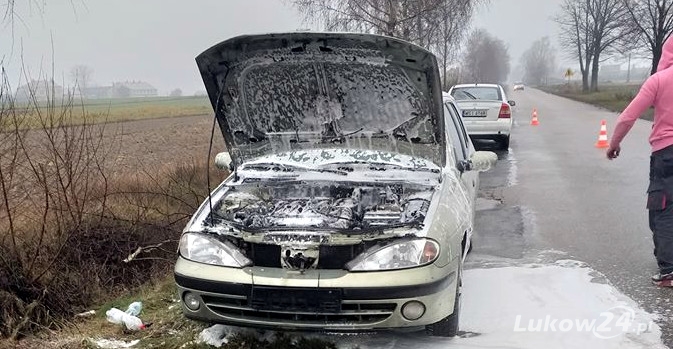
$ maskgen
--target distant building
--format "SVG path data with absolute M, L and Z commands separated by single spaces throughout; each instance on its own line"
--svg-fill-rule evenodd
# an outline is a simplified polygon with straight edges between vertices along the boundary
M 57 84 L 52 80 L 31 80 L 29 83 L 18 86 L 16 93 L 16 101 L 20 103 L 29 101 L 34 99 L 38 101 L 46 101 L 51 99 L 60 100 L 64 94 L 64 90 L 62 86 Z
M 125 98 L 154 97 L 158 95 L 157 89 L 148 83 L 140 81 L 128 81 L 124 82 L 120 82 L 114 83 L 110 86 L 105 86 L 89 87 L 84 90 L 84 94 L 86 98 L 96 99 Z
M 126 82 L 114 83 L 112 87 L 113 91 L 113 94 L 115 94 L 119 97 L 129 97 L 133 98 L 138 97 L 153 97 L 158 95 L 157 89 L 148 83 L 140 81 L 134 81 L 130 82 Z

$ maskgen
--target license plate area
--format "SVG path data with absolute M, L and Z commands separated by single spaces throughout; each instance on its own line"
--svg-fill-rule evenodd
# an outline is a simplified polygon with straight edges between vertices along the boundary
M 487 110 L 464 110 L 463 112 L 463 116 L 466 117 L 486 117 L 487 115 Z
M 253 286 L 251 293 L 251 307 L 256 310 L 265 311 L 298 312 L 333 313 L 338 313 L 341 309 L 342 291 L 339 289 L 321 289 L 299 288 L 273 287 L 261 287 Z

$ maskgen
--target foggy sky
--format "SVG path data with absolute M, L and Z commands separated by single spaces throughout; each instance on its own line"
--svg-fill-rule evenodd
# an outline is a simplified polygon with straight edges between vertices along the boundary
M 65 80 L 66 84 L 70 84 L 69 69 L 76 64 L 85 64 L 93 68 L 92 82 L 106 86 L 113 82 L 129 80 L 145 80 L 158 88 L 160 94 L 165 94 L 175 88 L 181 88 L 187 96 L 203 88 L 194 59 L 198 54 L 220 41 L 241 34 L 277 31 L 293 31 L 304 27 L 298 14 L 281 1 L 271 0 L 201 0 L 192 1 L 172 0 L 49 0 L 42 14 L 30 10 L 26 0 L 18 1 L 25 23 L 16 23 L 15 41 L 12 49 L 11 29 L 5 25 L 0 34 L 0 57 L 13 62 L 5 68 L 13 75 L 18 71 L 21 52 L 33 75 L 37 75 L 40 66 L 50 70 L 51 62 L 51 36 L 53 36 L 56 83 Z
M 562 0 L 491 0 L 488 5 L 480 7 L 472 23 L 472 28 L 483 28 L 496 37 L 504 41 L 508 46 L 511 59 L 512 72 L 509 80 L 518 80 L 522 77 L 516 75 L 515 69 L 519 63 L 521 55 L 531 46 L 533 42 L 545 36 L 549 37 L 553 45 L 557 50 L 557 60 L 560 65 L 569 61 L 559 49 L 558 38 L 559 29 L 557 24 L 551 19 L 559 10 Z
M 144 80 L 158 88 L 160 94 L 166 94 L 174 88 L 181 88 L 187 96 L 203 88 L 193 57 L 218 42 L 239 34 L 290 31 L 311 27 L 303 23 L 300 15 L 283 0 L 201 0 L 195 1 L 169 0 L 50 0 L 42 10 L 28 6 L 26 1 L 16 2 L 22 19 L 16 22 L 13 36 L 10 25 L 3 27 L 0 33 L 0 58 L 11 77 L 14 88 L 18 84 L 21 56 L 32 77 L 38 77 L 40 69 L 51 71 L 52 36 L 56 83 L 71 84 L 69 69 L 76 64 L 85 64 L 94 69 L 90 85 L 108 85 L 114 82 L 129 80 Z M 547 34 L 557 46 L 557 28 L 550 18 L 557 10 L 560 0 L 491 0 L 489 5 L 478 10 L 471 28 L 484 28 L 508 44 L 513 68 L 518 64 L 520 55 L 537 39 Z

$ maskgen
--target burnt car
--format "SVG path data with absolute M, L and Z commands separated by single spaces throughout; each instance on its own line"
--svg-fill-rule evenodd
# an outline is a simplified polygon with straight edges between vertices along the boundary
M 443 104 L 436 58 L 425 49 L 397 39 L 367 34 L 297 33 L 240 36 L 215 45 L 196 58 L 228 152 L 217 155 L 217 166 L 232 171 L 196 212 L 184 230 L 174 271 L 184 314 L 189 318 L 218 323 L 286 330 L 358 331 L 398 328 L 425 328 L 434 335 L 451 336 L 457 333 L 462 265 L 473 227 L 475 193 L 478 187 L 478 173 L 495 165 L 495 153 L 474 151 L 453 104 Z

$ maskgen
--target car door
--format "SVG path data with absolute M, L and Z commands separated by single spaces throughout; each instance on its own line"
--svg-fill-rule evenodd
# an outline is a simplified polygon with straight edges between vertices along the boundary
M 465 130 L 459 112 L 453 102 L 445 102 L 445 115 L 446 129 L 450 142 L 451 150 L 454 155 L 457 164 L 462 160 L 469 160 L 475 151 L 472 143 Z M 466 232 L 466 238 L 464 247 L 463 260 L 464 261 L 470 249 L 475 217 L 476 201 L 476 195 L 479 185 L 479 173 L 476 171 L 463 171 L 460 176 L 461 181 L 466 189 L 471 210 L 470 225 Z
M 475 151 L 474 147 L 466 132 L 459 112 L 456 106 L 451 102 L 445 102 L 446 115 L 450 117 L 445 118 L 447 125 L 446 127 L 453 146 L 453 151 L 456 158 L 456 164 L 462 160 L 469 160 Z M 465 171 L 461 174 L 461 178 L 468 192 L 469 198 L 473 206 L 475 202 L 479 181 L 478 172 L 474 171 Z

